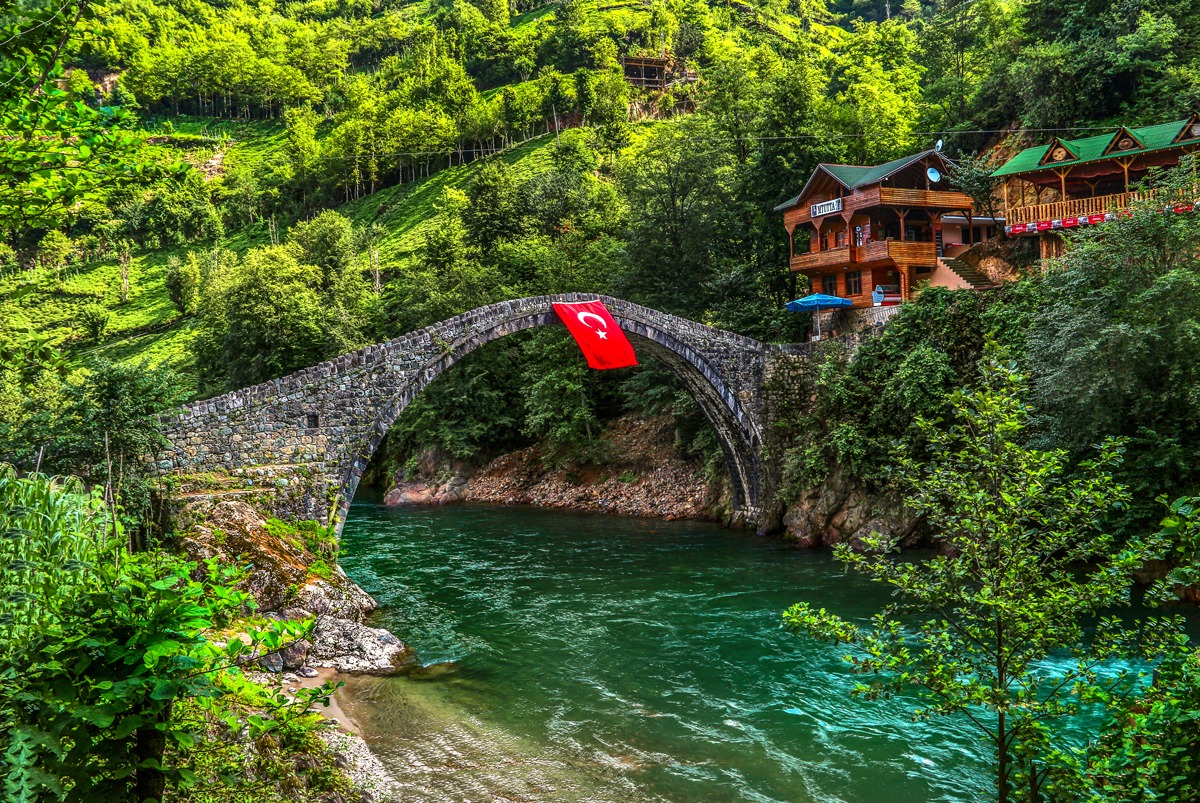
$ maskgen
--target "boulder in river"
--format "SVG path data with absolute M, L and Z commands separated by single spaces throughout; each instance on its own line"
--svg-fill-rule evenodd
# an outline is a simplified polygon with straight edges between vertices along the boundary
M 309 665 L 320 667 L 329 667 L 345 673 L 385 673 L 394 671 L 402 665 L 409 652 L 406 645 L 385 629 L 371 628 L 351 620 L 335 618 L 322 618 L 317 621 L 312 634 L 312 648 L 309 654 Z

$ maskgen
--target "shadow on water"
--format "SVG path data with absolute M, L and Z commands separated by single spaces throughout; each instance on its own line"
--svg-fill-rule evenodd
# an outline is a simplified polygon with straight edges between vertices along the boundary
M 356 678 L 344 690 L 344 706 L 403 786 L 406 800 L 723 801 L 946 801 L 985 798 L 992 789 L 982 746 L 955 720 L 915 724 L 904 701 L 864 703 L 848 696 L 854 681 L 840 657 L 846 650 L 788 636 L 779 627 L 781 610 L 803 599 L 863 620 L 886 599 L 886 590 L 845 572 L 825 552 L 799 551 L 751 534 L 704 523 L 649 521 L 524 509 L 462 506 L 402 509 L 355 503 L 343 534 L 346 571 L 382 603 L 373 624 L 390 628 L 413 646 L 427 670 L 408 677 Z

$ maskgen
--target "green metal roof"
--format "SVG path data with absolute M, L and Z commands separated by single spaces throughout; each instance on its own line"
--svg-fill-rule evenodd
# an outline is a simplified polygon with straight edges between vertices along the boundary
M 1035 172 L 1109 159 L 1118 156 L 1132 156 L 1177 147 L 1175 140 L 1192 118 L 1179 121 L 1127 129 L 1144 146 L 1125 151 L 1113 152 L 1106 156 L 1104 152 L 1121 128 L 1110 133 L 1072 140 L 1062 140 L 1062 144 L 1079 157 L 1042 165 L 1042 159 L 1057 142 L 1025 149 L 992 173 L 993 178 L 1023 173 Z
M 892 173 L 900 170 L 934 152 L 930 149 L 922 152 L 904 157 L 873 167 L 867 167 L 836 165 L 826 165 L 830 171 L 846 171 L 846 178 L 838 177 L 852 189 L 878 182 Z
M 895 172 L 937 151 L 931 149 L 907 156 L 876 166 L 865 166 L 821 163 L 805 185 L 800 194 L 775 207 L 775 211 L 781 211 L 796 205 L 807 192 L 809 186 L 821 170 L 851 190 L 878 182 Z

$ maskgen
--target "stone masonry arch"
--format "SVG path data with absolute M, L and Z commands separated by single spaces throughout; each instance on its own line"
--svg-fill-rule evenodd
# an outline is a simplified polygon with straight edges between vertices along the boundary
M 576 293 L 511 300 L 489 305 L 395 339 L 349 353 L 282 378 L 195 403 L 163 419 L 163 431 L 169 445 L 157 458 L 159 471 L 177 496 L 212 494 L 240 496 L 279 516 L 314 519 L 340 527 L 364 470 L 388 429 L 422 389 L 462 358 L 490 341 L 536 326 L 560 324 L 551 304 L 600 298 L 640 353 L 658 357 L 694 396 L 717 432 L 733 482 L 735 518 L 750 524 L 760 520 L 768 484 L 762 461 L 766 411 L 764 379 L 773 364 L 807 351 L 807 346 L 774 346 L 615 298 Z

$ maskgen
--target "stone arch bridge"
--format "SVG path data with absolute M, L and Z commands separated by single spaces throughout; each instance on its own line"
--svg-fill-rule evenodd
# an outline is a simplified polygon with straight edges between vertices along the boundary
M 715 429 L 725 456 L 733 486 L 735 522 L 752 525 L 761 521 L 773 475 L 763 461 L 772 405 L 767 390 L 769 378 L 808 355 L 810 345 L 774 346 L 614 298 L 575 293 L 517 299 L 483 307 L 378 345 L 370 346 L 274 380 L 188 405 L 181 412 L 163 417 L 163 431 L 169 445 L 156 459 L 168 494 L 176 504 L 198 496 L 237 496 L 280 517 L 315 519 L 340 529 L 364 469 L 391 425 L 420 391 L 463 357 L 492 340 L 536 326 L 561 325 L 551 306 L 555 302 L 602 299 L 641 357 L 656 356 L 693 395 Z

